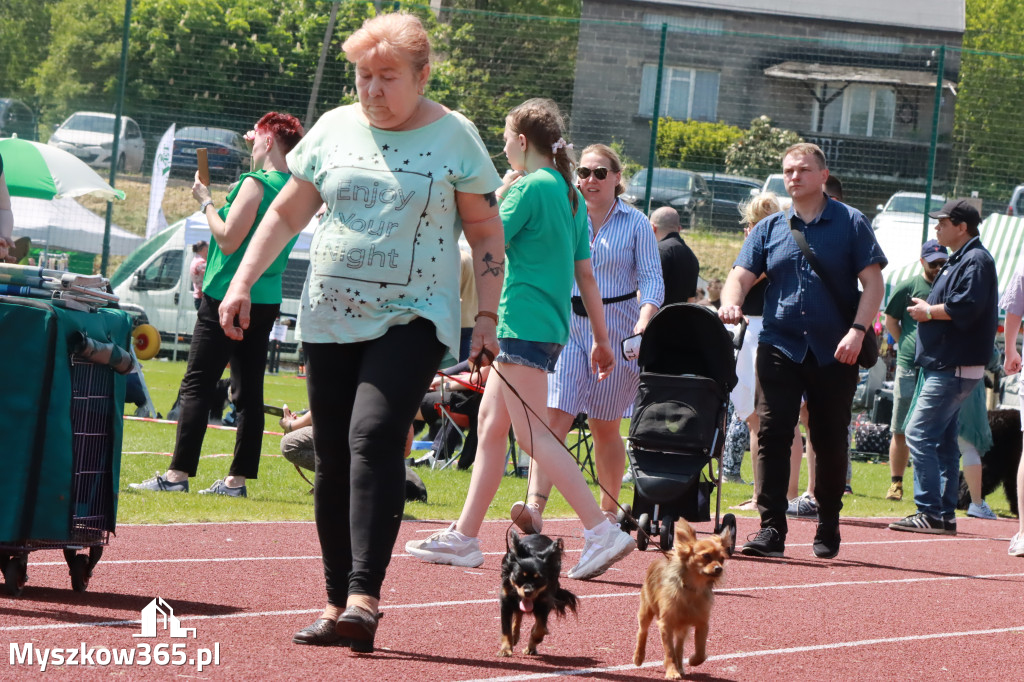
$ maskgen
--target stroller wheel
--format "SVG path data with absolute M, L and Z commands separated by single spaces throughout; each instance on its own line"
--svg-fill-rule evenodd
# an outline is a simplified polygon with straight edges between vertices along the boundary
M 649 544 L 650 536 L 650 518 L 648 514 L 644 513 L 638 518 L 637 546 L 640 551 L 645 551 Z
M 89 566 L 89 557 L 85 554 L 75 554 L 69 564 L 69 571 L 72 587 L 75 592 L 85 592 L 88 586 L 91 575 L 91 570 Z
M 665 516 L 662 520 L 660 536 L 660 546 L 662 550 L 667 551 L 672 550 L 674 535 L 674 519 L 670 516 Z
M 6 591 L 10 596 L 16 597 L 20 596 L 27 581 L 27 556 L 23 555 L 17 555 L 9 558 L 3 570 Z
M 631 519 L 632 513 L 631 505 L 627 504 L 622 505 L 616 516 L 616 521 L 624 531 L 629 532 L 635 529 Z
M 728 553 L 731 557 L 736 547 L 736 536 L 737 528 L 735 516 L 731 513 L 727 513 L 722 518 L 721 524 L 717 527 L 715 533 L 721 535 L 724 530 L 728 529 L 730 533 L 730 540 L 726 547 Z

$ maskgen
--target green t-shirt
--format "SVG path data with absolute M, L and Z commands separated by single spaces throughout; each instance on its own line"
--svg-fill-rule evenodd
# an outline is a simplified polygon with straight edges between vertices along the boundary
M 500 323 L 496 332 L 499 338 L 514 338 L 537 342 L 566 344 L 569 335 L 570 301 L 576 261 L 590 258 L 586 204 L 577 190 L 578 206 L 574 216 L 568 196 L 568 186 L 560 174 L 552 169 L 544 168 L 528 174 L 509 188 L 500 206 L 506 242 L 506 269 L 499 310 Z
M 406 324 L 419 316 L 434 322 L 438 339 L 457 356 L 460 340 L 459 251 L 456 228 L 459 224 L 455 193 L 490 194 L 502 184 L 475 126 L 461 114 L 452 111 L 422 128 L 405 131 L 386 131 L 371 127 L 361 115 L 358 103 L 334 109 L 324 114 L 286 158 L 294 177 L 315 184 L 328 207 L 314 234 L 310 254 L 311 265 L 300 303 L 297 334 L 303 341 L 319 343 L 350 343 L 379 338 L 392 326 Z
M 892 316 L 900 320 L 901 330 L 901 336 L 897 346 L 897 365 L 906 369 L 913 369 L 916 349 L 917 327 L 918 323 L 908 314 L 907 309 L 911 304 L 911 298 L 927 299 L 933 286 L 922 275 L 918 275 L 897 285 L 892 294 L 884 312 L 888 316 Z
M 231 281 L 239 266 L 250 242 L 268 208 L 290 177 L 288 173 L 281 171 L 256 170 L 242 175 L 239 181 L 227 196 L 226 203 L 217 213 L 225 221 L 232 203 L 239 191 L 245 178 L 250 177 L 263 185 L 263 195 L 253 225 L 237 250 L 230 255 L 226 255 L 220 250 L 215 237 L 211 235 L 206 270 L 203 282 L 203 293 L 217 300 L 223 300 Z M 261 304 L 280 304 L 282 300 L 282 274 L 286 267 L 290 253 L 297 239 L 297 234 L 287 245 L 251 289 L 251 302 Z

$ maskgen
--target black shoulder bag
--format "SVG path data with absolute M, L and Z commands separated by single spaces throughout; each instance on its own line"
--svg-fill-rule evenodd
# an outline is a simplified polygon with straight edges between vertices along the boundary
M 801 231 L 790 225 L 792 236 L 813 270 L 819 277 L 836 304 L 842 311 L 844 307 L 843 300 L 831 279 L 818 261 Z M 857 361 L 860 366 L 866 369 L 874 367 L 878 360 L 879 352 L 877 338 L 873 329 L 865 331 Z M 854 315 L 856 314 L 857 304 L 854 308 Z M 858 293 L 857 302 L 859 303 L 860 294 Z

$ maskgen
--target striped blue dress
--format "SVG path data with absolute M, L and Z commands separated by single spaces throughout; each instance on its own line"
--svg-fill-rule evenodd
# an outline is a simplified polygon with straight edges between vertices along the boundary
M 664 284 L 656 239 L 649 219 L 642 213 L 616 198 L 616 203 L 607 221 L 596 234 L 588 216 L 591 245 L 591 260 L 597 283 L 603 298 L 613 298 L 627 293 L 639 291 L 641 296 L 603 306 L 612 349 L 616 356 L 615 370 L 601 383 L 590 370 L 591 329 L 589 319 L 571 313 L 569 341 L 559 357 L 554 373 L 549 375 L 548 405 L 574 415 L 585 411 L 591 419 L 614 420 L 631 415 L 638 384 L 639 370 L 636 361 L 625 361 L 621 355 L 621 342 L 631 335 L 638 319 L 641 305 L 651 303 L 660 307 L 664 296 Z M 578 286 L 574 283 L 572 296 L 580 296 Z

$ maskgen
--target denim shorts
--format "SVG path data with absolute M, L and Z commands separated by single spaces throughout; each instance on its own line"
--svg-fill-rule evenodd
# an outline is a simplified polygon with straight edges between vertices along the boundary
M 904 434 L 907 419 L 916 388 L 918 377 L 918 372 L 917 368 L 911 369 L 897 366 L 893 386 L 893 409 L 890 427 L 893 434 Z
M 553 372 L 559 356 L 563 348 L 563 344 L 544 342 L 536 342 L 513 338 L 499 338 L 499 345 L 500 351 L 495 361 L 543 370 L 549 373 Z

